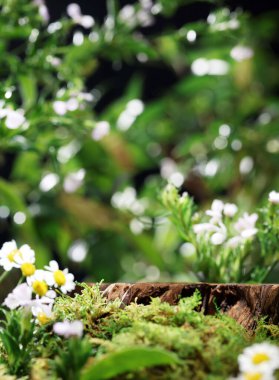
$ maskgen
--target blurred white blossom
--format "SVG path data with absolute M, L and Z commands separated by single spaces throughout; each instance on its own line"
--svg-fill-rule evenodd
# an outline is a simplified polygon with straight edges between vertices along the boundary
M 236 61 L 240 62 L 244 60 L 249 59 L 254 56 L 254 52 L 252 48 L 245 46 L 237 45 L 231 50 L 230 54 L 232 58 Z
M 106 121 L 100 121 L 98 122 L 97 122 L 94 129 L 93 130 L 91 135 L 94 140 L 98 141 L 102 139 L 104 137 L 109 134 L 110 130 L 110 124 Z
M 89 15 L 83 15 L 81 11 L 81 9 L 79 5 L 75 3 L 72 3 L 67 6 L 67 13 L 70 18 L 77 24 L 81 25 L 83 28 L 88 29 L 92 28 L 94 26 L 95 22 L 93 17 Z
M 77 190 L 82 186 L 84 178 L 86 173 L 85 169 L 79 169 L 78 171 L 70 173 L 65 177 L 63 185 L 65 191 L 69 193 L 75 192 Z
M 272 190 L 269 194 L 269 199 L 268 197 L 269 202 L 273 204 L 277 204 L 278 206 L 279 202 L 279 192 L 273 191 Z
M 240 217 L 236 223 L 234 225 L 235 230 L 236 230 L 243 239 L 248 239 L 256 234 L 258 230 L 255 226 L 258 218 L 258 214 L 254 213 L 250 215 L 246 212 L 245 212 L 242 217 Z
M 234 217 L 238 210 L 238 208 L 235 204 L 227 203 L 224 205 L 224 209 L 223 211 L 224 215 L 231 218 Z
M 24 111 L 22 109 L 14 110 L 10 108 L 0 108 L 0 119 L 5 118 L 5 124 L 8 129 L 17 129 L 23 126 L 26 121 L 26 119 L 24 115 Z
M 72 322 L 66 320 L 62 322 L 56 322 L 53 327 L 53 331 L 58 335 L 62 336 L 66 338 L 75 337 L 82 337 L 83 333 L 83 325 L 81 321 L 77 320 Z
M 226 61 L 219 59 L 213 59 L 199 58 L 192 62 L 191 69 L 193 73 L 194 74 L 198 76 L 211 75 L 224 75 L 228 73 L 229 69 L 229 65 Z
M 41 17 L 45 23 L 48 23 L 50 18 L 48 9 L 46 5 L 44 0 L 33 0 L 33 2 L 37 7 L 38 5 L 38 10 Z

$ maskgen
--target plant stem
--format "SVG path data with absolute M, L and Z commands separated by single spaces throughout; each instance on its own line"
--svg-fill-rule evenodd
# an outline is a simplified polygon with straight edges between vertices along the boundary
M 8 276 L 9 272 L 7 271 L 5 271 L 1 274 L 0 279 L 0 283 Z

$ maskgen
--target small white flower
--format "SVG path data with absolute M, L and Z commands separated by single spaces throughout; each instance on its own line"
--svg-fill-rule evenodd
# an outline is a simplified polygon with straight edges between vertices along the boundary
M 255 226 L 258 216 L 256 213 L 254 213 L 250 215 L 246 212 L 245 212 L 242 217 L 238 219 L 234 226 L 235 229 L 240 235 L 243 239 L 248 239 L 253 236 L 258 232 L 258 230 Z
M 243 244 L 244 239 L 240 236 L 236 236 L 231 238 L 227 241 L 226 245 L 230 248 L 237 248 L 242 242 Z
M 69 99 L 66 103 L 66 107 L 68 111 L 74 111 L 78 109 L 79 107 L 79 103 L 77 99 L 73 97 Z
M 47 265 L 45 268 L 49 273 L 51 276 L 51 283 L 50 284 L 55 287 L 59 287 L 64 294 L 71 291 L 75 289 L 74 277 L 72 273 L 68 273 L 68 269 L 60 270 L 58 264 L 55 260 L 51 260 L 48 267 Z
M 17 129 L 22 126 L 25 122 L 26 120 L 24 116 L 24 111 L 20 109 L 16 110 L 13 110 L 9 108 L 5 109 L 1 109 L 0 116 L 0 118 L 6 118 L 5 120 L 5 124 L 8 129 Z
M 100 140 L 108 134 L 109 134 L 110 130 L 110 126 L 108 122 L 106 121 L 99 121 L 101 122 L 97 122 L 95 127 L 92 132 L 92 137 L 95 141 L 99 141 Z
M 225 225 L 224 225 L 221 221 L 217 227 L 219 229 L 212 235 L 210 241 L 211 239 L 212 244 L 216 245 L 220 245 L 223 244 L 227 237 L 227 229 Z
M 273 376 L 271 372 L 251 371 L 240 374 L 238 377 L 231 378 L 228 380 L 276 380 L 274 376 Z
M 60 115 L 61 116 L 65 115 L 67 111 L 67 103 L 63 101 L 55 101 L 53 104 L 53 108 L 56 114 Z
M 73 337 L 82 337 L 83 333 L 83 326 L 82 322 L 78 320 L 71 322 L 70 322 L 66 320 L 63 322 L 59 322 L 55 323 L 53 327 L 53 331 L 58 335 L 63 336 L 66 338 Z
M 79 171 L 69 173 L 65 178 L 64 181 L 63 185 L 64 189 L 67 193 L 72 193 L 79 189 L 82 186 L 86 173 L 85 169 L 82 168 L 78 170 Z
M 26 278 L 27 284 L 30 286 L 37 297 L 47 297 L 52 299 L 56 297 L 56 295 L 55 291 L 49 289 L 49 286 L 52 286 L 53 283 L 51 274 L 47 271 L 39 269 L 35 271 L 33 275 Z
M 231 50 L 230 54 L 232 58 L 236 61 L 240 62 L 244 60 L 252 58 L 254 54 L 254 52 L 250 47 L 238 45 Z
M 73 20 L 78 19 L 81 15 L 81 9 L 79 5 L 75 3 L 72 3 L 67 6 L 67 12 L 68 16 L 72 18 Z
M 92 16 L 88 15 L 82 15 L 81 9 L 79 5 L 75 3 L 72 3 L 67 6 L 67 13 L 68 15 L 75 23 L 80 25 L 86 29 L 92 28 L 95 23 L 94 19 Z
M 14 309 L 20 306 L 28 306 L 31 304 L 32 296 L 32 289 L 25 283 L 19 285 L 8 295 L 4 301 L 3 305 L 7 306 L 10 309 Z
M 90 15 L 83 15 L 81 18 L 80 22 L 79 23 L 83 28 L 88 29 L 89 29 L 93 27 L 95 23 L 94 18 Z
M 49 15 L 48 9 L 45 4 L 44 0 L 33 0 L 34 4 L 38 6 L 39 13 L 42 18 L 46 24 L 47 22 L 48 24 L 50 16 Z
M 79 92 L 77 95 L 77 97 L 81 100 L 87 101 L 88 102 L 92 102 L 94 100 L 94 96 L 90 93 L 86 92 Z
M 238 210 L 238 208 L 235 204 L 227 203 L 224 205 L 224 209 L 223 211 L 224 215 L 230 217 L 230 218 L 234 217 Z
M 200 234 L 212 232 L 217 232 L 218 230 L 218 228 L 214 225 L 210 223 L 199 223 L 201 224 L 197 224 L 193 225 L 193 229 L 196 234 Z
M 211 217 L 210 223 L 217 223 L 221 221 L 222 217 L 222 212 L 224 208 L 224 204 L 221 200 L 215 199 L 212 204 L 211 209 L 206 211 L 206 214 Z
M 1 250 L 0 251 L 0 266 L 2 266 L 3 267 L 5 271 L 9 271 L 13 268 L 18 267 L 17 263 L 15 262 L 15 258 L 20 252 L 15 241 L 13 239 L 12 241 L 4 243 Z
M 56 114 L 60 115 L 61 116 L 65 115 L 68 111 L 73 112 L 82 107 L 81 106 L 78 97 L 72 97 L 66 101 L 58 100 L 53 102 L 53 108 Z
M 259 344 L 255 344 L 249 347 L 245 348 L 242 354 L 238 358 L 239 367 L 241 372 L 255 372 L 257 371 L 265 373 L 269 373 L 279 368 L 279 347 L 268 343 L 261 343 Z
M 269 198 L 268 199 L 270 203 L 278 205 L 279 203 L 279 192 L 273 191 L 272 190 L 269 194 Z
M 42 325 L 43 325 L 51 321 L 53 317 L 53 313 L 52 310 L 53 306 L 53 302 L 47 303 L 49 304 L 39 303 L 34 305 L 31 310 L 34 317 L 35 315 L 36 319 L 36 323 L 37 322 Z
M 34 274 L 36 269 L 34 264 L 35 262 L 35 254 L 34 250 L 31 249 L 29 245 L 25 244 L 21 246 L 14 258 L 15 266 L 16 267 L 21 269 L 23 275 L 27 277 L 32 275 Z
M 214 233 L 211 237 L 211 240 L 212 244 L 217 245 L 221 245 L 226 239 L 226 235 L 222 233 L 218 232 Z

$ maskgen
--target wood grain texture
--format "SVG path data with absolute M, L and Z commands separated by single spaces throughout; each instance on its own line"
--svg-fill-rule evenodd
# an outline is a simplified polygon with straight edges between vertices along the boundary
M 149 304 L 151 299 L 155 297 L 160 297 L 162 301 L 175 305 L 181 297 L 190 297 L 197 288 L 202 296 L 202 302 L 201 311 L 208 315 L 212 315 L 216 313 L 216 306 L 223 312 L 233 318 L 248 330 L 253 330 L 256 326 L 257 320 L 261 317 L 267 316 L 267 323 L 279 324 L 279 285 L 267 284 L 263 285 L 227 284 L 193 283 L 195 284 L 181 283 L 117 283 L 113 284 L 102 284 L 101 289 L 108 300 L 112 300 L 120 298 L 124 307 L 132 302 L 136 300 L 138 304 Z

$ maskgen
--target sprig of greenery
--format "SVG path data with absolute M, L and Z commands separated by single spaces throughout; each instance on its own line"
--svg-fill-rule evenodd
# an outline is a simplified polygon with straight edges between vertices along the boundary
M 11 374 L 19 376 L 27 375 L 29 372 L 31 364 L 31 359 L 34 353 L 34 334 L 35 324 L 32 318 L 32 314 L 27 311 L 23 310 L 6 311 L 1 308 L 1 313 L 4 318 L 1 322 L 0 336 L 0 340 L 2 343 L 5 354 L 0 356 L 0 360 L 7 365 L 10 373 Z
M 89 358 L 92 354 L 92 345 L 87 338 L 82 339 L 76 338 L 71 338 L 61 343 L 62 343 L 62 347 L 59 350 L 57 355 L 54 360 L 52 364 L 54 371 L 57 377 L 66 380 L 81 380 L 81 371 L 84 366 Z

